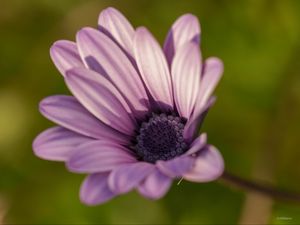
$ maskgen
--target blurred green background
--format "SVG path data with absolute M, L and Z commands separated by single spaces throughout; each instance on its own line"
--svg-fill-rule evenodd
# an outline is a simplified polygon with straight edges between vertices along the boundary
M 300 191 L 300 32 L 300 0 L 251 0 L 247 1 L 223 0 L 178 1 L 158 0 L 145 1 L 141 0 L 106 1 L 100 0 L 1 0 L 0 19 L 0 223 L 21 224 L 160 224 L 239 224 L 249 223 L 300 224 L 300 205 L 274 201 L 264 196 L 243 192 L 218 182 L 203 184 L 196 184 L 183 181 L 180 185 L 174 184 L 167 196 L 158 201 L 147 200 L 134 193 L 119 197 L 106 204 L 95 207 L 86 207 L 79 202 L 78 193 L 80 184 L 84 176 L 68 173 L 62 163 L 43 161 L 33 155 L 31 146 L 33 138 L 41 131 L 53 125 L 38 113 L 38 102 L 48 95 L 69 93 L 64 84 L 62 77 L 51 62 L 49 55 L 49 48 L 54 41 L 61 39 L 74 39 L 77 30 L 84 26 L 96 26 L 99 12 L 109 6 L 117 7 L 135 26 L 146 25 L 162 43 L 171 24 L 181 14 L 191 12 L 199 17 L 202 29 L 202 50 L 204 57 L 217 56 L 223 59 L 225 66 L 225 74 L 216 92 L 218 100 L 208 116 L 202 130 L 208 133 L 210 142 L 217 146 L 224 156 L 227 170 L 242 177 L 269 182 L 283 189 Z

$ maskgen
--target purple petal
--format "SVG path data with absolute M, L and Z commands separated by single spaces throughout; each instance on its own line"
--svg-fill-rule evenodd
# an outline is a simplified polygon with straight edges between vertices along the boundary
M 153 199 L 158 199 L 164 196 L 169 189 L 172 183 L 172 179 L 162 173 L 157 169 L 154 171 L 147 177 L 145 179 L 140 185 L 139 183 L 138 189 L 139 193 L 148 198 Z
M 110 188 L 114 193 L 119 193 L 117 194 L 129 192 L 130 190 L 139 185 L 140 182 L 152 172 L 155 168 L 156 167 L 152 164 L 144 162 L 137 162 L 135 163 L 121 166 L 112 171 L 109 177 L 108 183 Z
M 204 133 L 202 134 L 193 141 L 190 148 L 187 152 L 183 153 L 186 155 L 191 155 L 196 153 L 202 149 L 206 144 L 207 140 L 207 135 L 208 134 Z
M 164 44 L 164 51 L 167 58 L 167 60 L 170 66 L 171 66 L 173 58 L 175 54 L 180 47 L 186 43 L 193 41 L 198 44 L 200 40 L 200 27 L 198 19 L 193 15 L 189 14 L 185 14 L 177 19 L 172 26 L 168 34 Z
M 190 170 L 193 166 L 194 160 L 196 160 L 192 157 L 183 155 L 167 161 L 158 161 L 156 164 L 160 171 L 166 175 L 173 178 L 178 177 L 182 177 L 184 173 L 185 173 Z
M 197 97 L 199 90 L 201 71 L 202 66 L 201 63 L 201 57 L 199 47 L 196 43 L 189 42 L 180 47 L 177 52 L 174 58 L 172 65 L 172 77 L 174 92 L 174 97 L 177 108 L 179 112 L 182 117 L 189 118 L 194 108 Z
M 218 150 L 213 146 L 207 146 L 207 148 L 202 150 L 197 157 L 195 161 L 193 169 L 185 174 L 184 174 L 183 178 L 190 181 L 199 182 L 207 182 L 212 181 L 220 177 L 222 174 L 224 170 L 224 162 L 222 157 Z
M 68 160 L 75 149 L 78 145 L 94 140 L 87 137 L 71 131 L 61 127 L 54 127 L 49 129 L 48 129 L 43 132 L 36 137 L 33 144 L 34 153 L 39 157 L 43 159 L 49 160 L 60 161 L 64 161 Z
M 57 68 L 64 77 L 66 73 L 66 71 L 67 71 L 72 68 L 77 67 L 84 67 L 80 56 L 78 52 L 76 44 L 73 42 L 64 40 L 60 40 L 60 41 L 55 42 L 52 46 L 50 50 L 50 55 L 53 61 Z
M 203 107 L 206 105 L 208 100 L 213 92 L 221 77 L 223 73 L 223 64 L 221 60 L 217 58 L 213 57 L 209 58 L 205 61 L 205 62 L 203 74 L 203 77 L 201 81 L 198 97 L 196 102 L 194 114 L 198 115 L 203 111 Z
M 83 203 L 91 206 L 104 203 L 116 196 L 109 188 L 107 182 L 108 177 L 109 173 L 98 173 L 96 174 L 92 174 L 86 177 L 84 181 L 81 186 L 80 193 L 80 198 Z
M 79 146 L 73 154 L 69 161 L 67 162 L 67 166 L 69 170 L 73 172 L 84 173 L 92 173 L 109 171 L 123 164 L 127 164 L 136 162 L 136 160 L 132 154 L 129 150 L 122 146 L 115 143 L 110 142 L 106 141 L 93 141 Z
M 184 129 L 183 134 L 184 138 L 188 141 L 192 140 L 199 124 L 200 126 L 202 122 L 206 115 L 208 111 L 216 101 L 216 97 L 214 96 L 213 96 L 209 98 L 209 99 L 202 109 L 203 110 L 196 113 L 198 114 L 195 114 L 195 110 L 193 113 L 191 117 L 187 122 Z
M 114 128 L 119 131 L 125 134 L 131 135 L 135 127 L 135 121 L 132 115 L 132 113 L 128 105 L 124 99 L 118 91 L 107 79 L 95 72 L 87 69 L 81 68 L 75 68 L 67 72 L 66 81 L 67 85 L 71 91 L 82 104 L 94 115 L 101 121 L 109 126 Z
M 90 28 L 85 28 L 77 33 L 77 40 L 81 55 L 89 68 L 98 72 L 102 75 L 106 76 L 114 85 L 127 101 L 134 113 L 143 112 L 148 111 L 148 97 L 141 79 L 129 60 L 119 47 L 107 36 L 97 30 Z
M 98 21 L 99 29 L 117 41 L 117 42 L 125 51 L 131 55 L 132 55 L 132 51 L 134 34 L 135 33 L 134 29 L 130 23 L 124 16 L 124 15 L 114 8 L 110 7 L 108 7 L 108 8 L 102 11 L 99 17 Z
M 223 64 L 221 60 L 212 56 L 205 61 L 203 75 L 200 84 L 199 92 L 197 98 L 194 110 L 192 115 L 189 119 L 185 127 L 184 132 L 184 137 L 189 140 L 193 135 L 198 124 L 204 117 L 209 108 L 212 106 L 215 101 L 215 97 L 210 97 L 214 90 L 222 75 L 223 71 Z
M 99 139 L 105 139 L 115 141 L 115 142 L 124 144 L 128 143 L 129 137 L 124 135 L 121 133 L 104 124 L 96 118 L 79 103 L 74 97 L 70 96 L 56 95 L 58 96 L 51 96 L 44 99 L 40 103 L 40 111 L 45 117 L 54 122 L 68 129 L 83 135 L 94 138 Z
M 173 108 L 173 97 L 172 90 L 171 79 L 166 59 L 163 53 L 161 48 L 157 42 L 151 34 L 146 28 L 141 27 L 137 29 L 136 34 L 134 41 L 134 52 L 138 67 L 144 81 L 150 93 L 156 102 L 161 102 L 160 107 L 163 109 L 169 108 Z

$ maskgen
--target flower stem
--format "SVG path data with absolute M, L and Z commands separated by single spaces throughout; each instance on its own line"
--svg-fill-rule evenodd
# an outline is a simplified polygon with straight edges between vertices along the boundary
M 263 184 L 248 180 L 237 176 L 225 171 L 221 177 L 221 180 L 227 183 L 242 189 L 250 191 L 254 191 L 268 196 L 275 199 L 280 200 L 292 202 L 300 204 L 300 193 L 295 193 L 279 189 L 265 183 Z

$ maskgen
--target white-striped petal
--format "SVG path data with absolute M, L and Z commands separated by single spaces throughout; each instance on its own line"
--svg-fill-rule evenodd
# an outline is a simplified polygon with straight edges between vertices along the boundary
M 33 149 L 35 154 L 42 159 L 58 161 L 65 161 L 69 159 L 74 152 L 77 146 L 95 140 L 66 129 L 62 127 L 54 127 L 46 130 L 39 134 L 35 139 L 33 143 Z
M 174 91 L 174 97 L 177 108 L 179 112 L 182 117 L 189 118 L 194 108 L 199 91 L 202 64 L 201 66 L 201 56 L 199 46 L 194 43 L 190 42 L 185 44 L 179 48 L 175 55 L 172 65 L 172 79 Z
M 129 137 L 123 134 L 108 126 L 100 121 L 95 117 L 86 109 L 72 96 L 57 95 L 55 96 L 51 96 L 44 99 L 40 102 L 40 111 L 45 117 L 54 122 L 66 128 L 82 135 L 97 139 L 111 140 L 121 144 L 125 144 L 129 142 Z
M 146 28 L 142 27 L 137 29 L 134 41 L 134 48 L 135 58 L 137 62 L 137 65 L 144 81 L 149 91 L 153 98 L 159 105 L 163 109 L 168 109 L 173 108 L 173 99 L 171 79 L 169 69 L 164 55 L 161 48 L 150 32 Z
M 136 162 L 136 160 L 132 153 L 124 147 L 115 143 L 106 141 L 92 141 L 77 147 L 76 152 L 72 156 L 67 163 L 67 167 L 68 167 L 70 171 L 81 173 L 93 173 L 109 171 L 123 164 L 127 164 Z
M 200 25 L 198 20 L 197 17 L 191 14 L 185 14 L 181 16 L 180 16 L 174 23 L 169 31 L 164 44 L 164 50 L 169 66 L 171 66 L 173 59 L 174 56 L 179 48 L 183 45 L 191 41 L 197 44 L 199 44 L 200 40 Z
M 52 60 L 62 75 L 65 76 L 66 72 L 67 71 L 72 68 L 77 67 L 84 67 L 84 65 L 78 52 L 77 48 L 76 43 L 69 41 L 65 40 L 61 40 L 56 42 L 51 46 L 50 51 L 50 55 Z
M 131 55 L 133 55 L 133 47 L 133 43 L 134 33 L 135 33 L 134 29 L 130 23 L 124 16 L 121 12 L 114 8 L 110 7 L 106 8 L 108 9 L 103 10 L 99 16 L 98 23 L 100 31 L 101 31 L 107 34 L 115 40 L 125 51 Z
M 95 72 L 87 69 L 80 68 L 76 68 L 69 71 L 65 79 L 68 86 L 71 91 L 82 104 L 94 115 L 100 120 L 104 123 L 123 133 L 131 136 L 135 128 L 136 123 L 131 111 L 127 103 L 118 91 L 107 79 Z
M 88 68 L 98 72 L 99 76 L 103 76 L 107 77 L 120 93 L 130 106 L 132 111 L 137 115 L 143 116 L 143 115 L 149 108 L 148 96 L 141 79 L 139 75 L 128 58 L 120 48 L 108 37 L 100 31 L 90 28 L 84 28 L 77 33 L 77 42 L 79 47 L 80 53 Z

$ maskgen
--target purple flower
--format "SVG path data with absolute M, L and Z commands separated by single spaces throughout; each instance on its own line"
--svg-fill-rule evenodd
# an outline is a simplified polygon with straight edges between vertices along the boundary
M 195 16 L 186 14 L 177 19 L 168 33 L 163 50 L 148 30 L 144 27 L 134 28 L 119 11 L 113 8 L 107 8 L 100 13 L 98 29 L 84 28 L 77 33 L 76 42 L 62 40 L 55 42 L 50 51 L 53 62 L 64 77 L 66 84 L 74 96 L 57 95 L 48 97 L 40 102 L 40 111 L 44 116 L 59 125 L 43 132 L 34 141 L 33 148 L 36 155 L 40 158 L 66 162 L 67 168 L 72 172 L 88 174 L 81 187 L 80 198 L 85 204 L 92 205 L 103 203 L 116 196 L 135 189 L 144 196 L 151 199 L 161 198 L 169 189 L 173 179 L 183 179 L 196 182 L 208 182 L 216 179 L 222 174 L 224 167 L 222 156 L 216 148 L 206 143 L 206 134 L 204 133 L 197 137 L 196 132 L 204 117 L 215 100 L 211 95 L 223 72 L 223 64 L 218 58 L 208 58 L 203 64 L 199 48 L 200 36 L 199 22 Z

